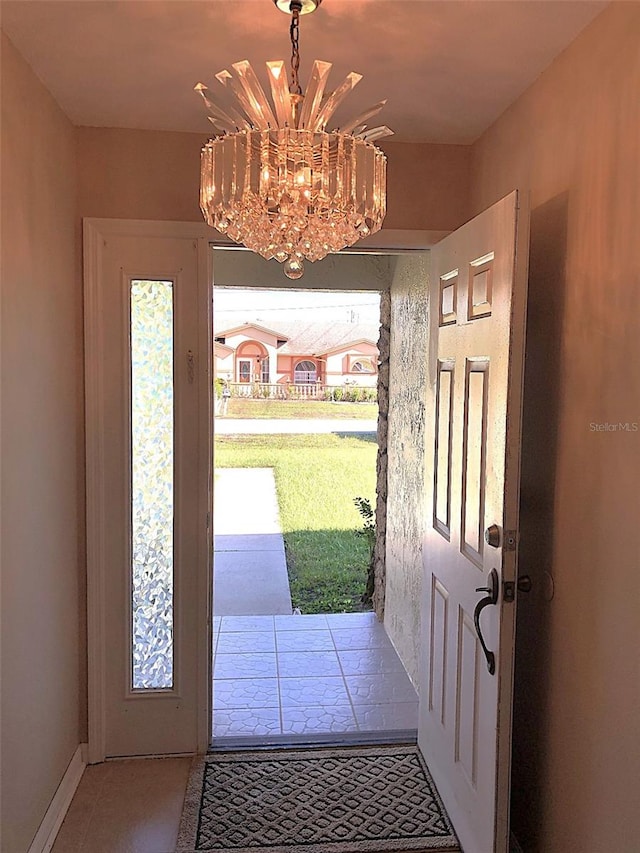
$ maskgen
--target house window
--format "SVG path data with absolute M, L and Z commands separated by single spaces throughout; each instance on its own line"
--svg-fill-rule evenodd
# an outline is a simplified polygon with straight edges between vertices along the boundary
M 294 371 L 294 384 L 304 384 L 315 383 L 317 379 L 317 369 L 315 363 L 311 361 L 306 360 L 296 363 Z
M 260 373 L 261 371 L 261 383 L 265 384 L 269 384 L 270 380 L 269 361 L 269 357 L 267 356 L 262 359 Z
M 360 357 L 351 362 L 351 373 L 362 373 L 371 374 L 375 373 L 375 366 L 372 359 L 367 357 Z
M 154 689 L 169 689 L 173 688 L 174 628 L 174 466 L 174 290 L 172 281 L 151 281 L 135 280 L 131 282 L 130 301 L 131 383 L 131 431 L 130 435 L 131 483 L 130 535 L 131 561 L 129 584 L 131 598 L 132 686 L 133 690 Z

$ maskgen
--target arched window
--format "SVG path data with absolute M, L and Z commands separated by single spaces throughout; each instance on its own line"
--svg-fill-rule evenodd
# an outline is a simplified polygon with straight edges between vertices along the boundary
M 351 372 L 356 373 L 368 373 L 370 374 L 375 372 L 375 368 L 372 359 L 367 357 L 361 357 L 351 363 Z
M 304 384 L 315 383 L 317 378 L 317 369 L 315 363 L 308 360 L 297 362 L 294 369 L 294 384 Z

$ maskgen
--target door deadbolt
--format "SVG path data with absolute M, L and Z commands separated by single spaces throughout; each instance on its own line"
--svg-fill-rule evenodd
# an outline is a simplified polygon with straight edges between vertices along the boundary
M 500 526 L 493 524 L 486 529 L 484 535 L 486 543 L 490 546 L 494 548 L 500 547 L 501 541 L 501 535 Z

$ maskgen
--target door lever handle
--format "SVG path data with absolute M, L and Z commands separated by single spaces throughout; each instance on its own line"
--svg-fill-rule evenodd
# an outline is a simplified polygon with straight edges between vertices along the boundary
M 497 570 L 492 568 L 488 578 L 488 586 L 477 588 L 475 592 L 484 592 L 488 594 L 478 602 L 474 610 L 474 623 L 477 635 L 485 656 L 488 670 L 491 675 L 495 674 L 495 654 L 489 650 L 484 640 L 480 624 L 480 616 L 483 609 L 488 606 L 497 604 L 499 595 L 499 582 Z

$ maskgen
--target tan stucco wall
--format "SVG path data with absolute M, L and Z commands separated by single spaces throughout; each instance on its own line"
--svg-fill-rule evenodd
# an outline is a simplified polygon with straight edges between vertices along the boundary
M 79 741 L 79 659 L 81 652 L 79 619 L 80 549 L 82 524 L 82 384 L 81 291 L 78 283 L 75 248 L 75 136 L 73 127 L 3 33 L 2 38 L 2 193 L 1 297 L 2 303 L 2 484 L 1 503 L 2 609 L 1 613 L 2 719 L 1 733 L 2 803 L 0 848 L 7 853 L 27 851 Z
M 422 577 L 422 540 L 424 525 L 424 459 L 425 403 L 427 376 L 428 254 L 398 257 L 391 288 L 390 365 L 389 389 L 386 554 L 386 593 L 384 615 L 385 627 L 411 678 L 418 687 L 420 628 L 420 608 Z
M 640 777 L 640 489 L 640 433 L 592 431 L 591 423 L 640 422 L 640 10 L 639 3 L 619 3 L 607 8 L 473 147 L 473 209 L 478 212 L 515 187 L 532 192 L 530 295 L 525 400 L 521 567 L 534 577 L 534 592 L 520 602 L 514 737 L 514 825 L 527 850 L 548 853 L 631 853 L 639 848 L 638 781 Z M 544 570 L 553 575 L 555 598 L 544 601 Z

